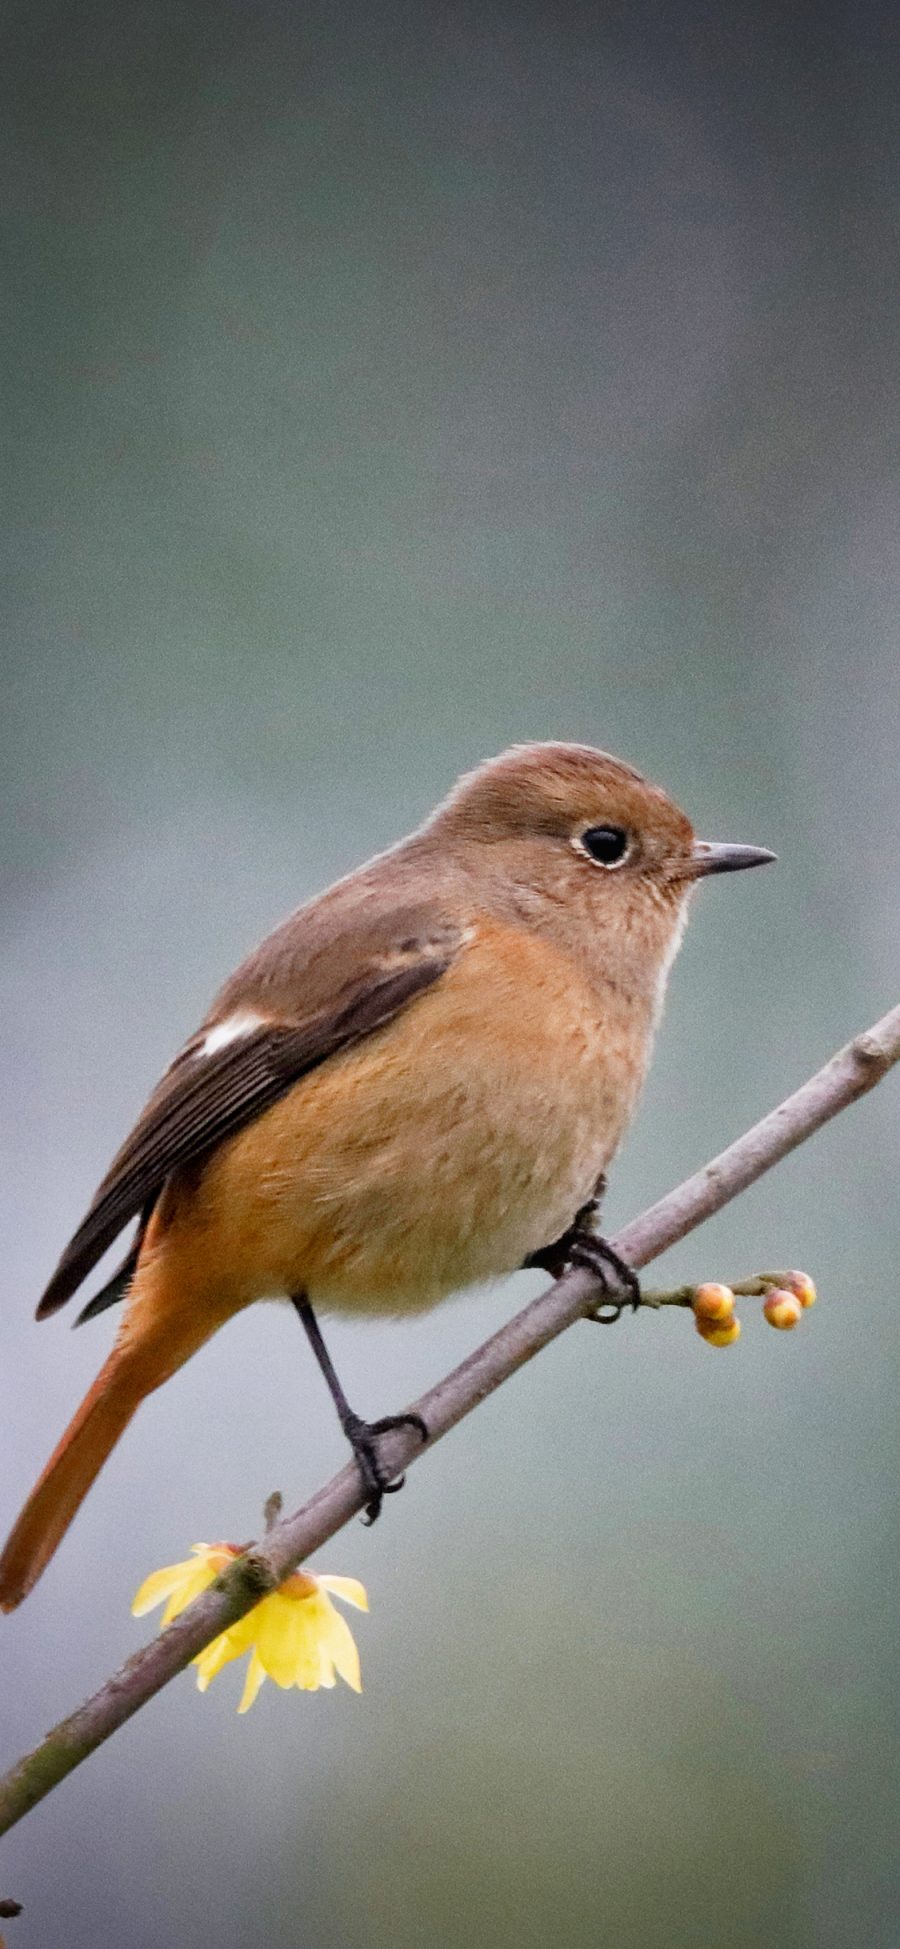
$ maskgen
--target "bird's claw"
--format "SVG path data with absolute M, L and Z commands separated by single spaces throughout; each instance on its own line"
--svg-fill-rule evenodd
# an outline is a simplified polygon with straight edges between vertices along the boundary
M 405 1474 L 392 1480 L 385 1470 L 379 1455 L 378 1438 L 398 1428 L 413 1427 L 425 1444 L 429 1438 L 429 1431 L 422 1417 L 414 1413 L 383 1417 L 373 1422 L 367 1422 L 355 1414 L 348 1417 L 344 1424 L 344 1431 L 353 1450 L 366 1499 L 363 1521 L 370 1527 L 379 1516 L 384 1495 L 398 1492 L 405 1484 Z
M 584 1267 L 593 1272 L 608 1293 L 610 1283 L 609 1274 L 613 1273 L 620 1287 L 625 1286 L 627 1296 L 623 1298 L 608 1298 L 586 1317 L 599 1324 L 616 1324 L 627 1305 L 637 1312 L 641 1302 L 641 1292 L 639 1280 L 632 1267 L 602 1238 L 585 1231 L 578 1230 L 569 1242 L 569 1263 Z

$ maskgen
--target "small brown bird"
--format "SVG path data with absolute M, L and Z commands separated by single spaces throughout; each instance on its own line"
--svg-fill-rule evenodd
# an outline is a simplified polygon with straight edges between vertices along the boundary
M 298 1309 L 359 1462 L 372 1516 L 388 1484 L 378 1462 L 378 1434 L 407 1416 L 366 1424 L 348 1406 L 320 1336 L 313 1308 L 395 1315 L 430 1307 L 451 1291 L 534 1262 L 556 1269 L 585 1254 L 601 1267 L 608 1250 L 591 1232 L 596 1191 L 634 1111 L 692 890 L 699 877 L 761 864 L 775 856 L 757 848 L 695 841 L 690 821 L 661 790 L 609 755 L 585 746 L 551 743 L 515 747 L 463 779 L 418 832 L 341 881 L 280 925 L 226 983 L 199 1030 L 179 1052 L 111 1166 L 39 1304 L 39 1319 L 62 1307 L 130 1219 L 140 1223 L 124 1266 L 80 1314 L 85 1320 L 124 1295 L 126 1308 L 113 1349 L 23 1509 L 0 1559 L 0 1606 L 11 1611 L 39 1578 L 101 1466 L 139 1405 L 237 1311 L 263 1296 L 289 1297 Z

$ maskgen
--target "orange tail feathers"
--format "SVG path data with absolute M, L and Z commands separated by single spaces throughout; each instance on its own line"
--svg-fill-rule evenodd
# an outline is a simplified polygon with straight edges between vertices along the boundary
M 136 1364 L 124 1349 L 114 1348 L 60 1441 L 23 1508 L 0 1557 L 0 1610 L 13 1611 L 31 1590 L 57 1548 L 100 1469 L 149 1389 Z
M 138 1268 L 127 1303 L 128 1310 L 117 1341 L 26 1502 L 0 1556 L 0 1611 L 12 1611 L 23 1601 L 51 1559 L 97 1475 L 144 1398 L 178 1370 L 236 1310 L 233 1300 L 218 1298 L 217 1304 L 191 1286 L 177 1263 L 172 1277 L 160 1276 L 164 1268 L 149 1251 Z

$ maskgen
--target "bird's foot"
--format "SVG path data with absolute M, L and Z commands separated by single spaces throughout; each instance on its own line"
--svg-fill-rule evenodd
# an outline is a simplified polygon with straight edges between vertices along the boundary
M 576 1231 L 569 1245 L 569 1263 L 585 1267 L 597 1277 L 608 1296 L 588 1317 L 597 1323 L 612 1324 L 617 1322 L 626 1306 L 630 1305 L 635 1312 L 641 1304 L 641 1290 L 638 1277 L 634 1270 L 605 1239 L 586 1231 Z
M 578 1210 L 570 1227 L 557 1239 L 547 1246 L 527 1256 L 523 1263 L 523 1269 L 537 1268 L 548 1271 L 554 1278 L 560 1278 L 572 1261 L 572 1248 L 582 1240 L 595 1241 L 599 1238 L 596 1229 L 599 1219 L 601 1201 L 599 1196 L 595 1195 Z
M 410 1427 L 416 1430 L 424 1445 L 429 1439 L 428 1427 L 420 1415 L 412 1413 L 384 1417 L 369 1423 L 351 1411 L 343 1420 L 344 1432 L 353 1450 L 366 1498 L 365 1521 L 370 1525 L 379 1517 L 383 1495 L 398 1492 L 404 1485 L 405 1475 L 392 1479 L 385 1469 L 379 1454 L 379 1437 L 399 1428 Z
M 594 1194 L 577 1212 L 572 1224 L 561 1237 L 546 1247 L 528 1256 L 524 1262 L 525 1268 L 540 1267 L 559 1279 L 570 1266 L 581 1265 L 593 1272 L 609 1296 L 588 1318 L 604 1324 L 615 1324 L 627 1304 L 635 1311 L 641 1303 L 641 1290 L 637 1274 L 599 1233 L 599 1224 L 602 1198 L 606 1188 L 605 1177 L 601 1175 L 596 1184 Z

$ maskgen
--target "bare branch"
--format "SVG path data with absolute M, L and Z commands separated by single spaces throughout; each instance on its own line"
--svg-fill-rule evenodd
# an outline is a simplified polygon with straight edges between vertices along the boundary
M 182 1669 L 207 1643 L 247 1611 L 361 1510 L 366 1500 L 354 1462 L 349 1464 L 296 1512 L 280 1520 L 159 1636 L 132 1656 L 100 1689 L 0 1780 L 0 1833 L 5 1832 Z M 642 1267 L 715 1213 L 876 1083 L 900 1058 L 900 1005 L 840 1051 L 804 1085 L 711 1162 L 635 1220 L 613 1241 L 616 1251 L 635 1267 Z M 571 1270 L 512 1319 L 414 1405 L 429 1427 L 429 1448 L 559 1334 L 607 1298 L 593 1274 L 582 1268 Z M 384 1438 L 383 1458 L 392 1475 L 410 1467 L 425 1452 L 416 1432 L 400 1428 Z

